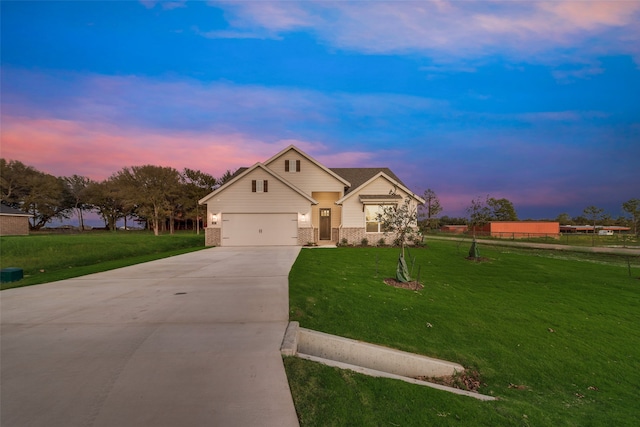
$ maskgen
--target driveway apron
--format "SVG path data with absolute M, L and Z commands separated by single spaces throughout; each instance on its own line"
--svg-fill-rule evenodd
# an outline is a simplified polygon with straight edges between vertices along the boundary
M 41 285 L 3 291 L 0 295 L 1 323 L 1 388 L 0 425 L 6 426 L 297 426 L 298 422 L 279 350 L 288 321 L 288 273 L 299 252 L 299 247 L 214 248 L 93 275 Z

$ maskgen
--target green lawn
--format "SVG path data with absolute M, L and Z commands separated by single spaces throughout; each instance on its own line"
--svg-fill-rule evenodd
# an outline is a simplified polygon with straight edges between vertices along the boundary
M 386 248 L 303 249 L 290 274 L 290 317 L 304 327 L 453 361 L 480 372 L 483 385 L 480 392 L 500 398 L 495 402 L 485 402 L 391 380 L 370 378 L 294 358 L 284 359 L 301 425 L 373 425 L 598 426 L 634 426 L 640 424 L 640 369 L 640 259 L 631 260 L 631 277 L 628 268 L 628 257 L 483 246 L 480 253 L 490 260 L 480 263 L 465 260 L 469 247 L 450 241 L 432 241 L 426 249 L 414 249 L 410 254 L 416 257 L 414 277 L 420 265 L 424 290 L 417 292 L 386 286 L 381 279 L 393 276 L 398 249 Z
M 188 252 L 204 248 L 204 234 L 197 235 L 192 232 L 184 232 L 168 235 L 155 236 L 150 232 L 88 232 L 76 234 L 37 234 L 26 236 L 0 236 L 0 268 L 16 267 L 24 269 L 24 279 L 16 282 L 2 283 L 2 289 L 44 283 L 122 267 Z

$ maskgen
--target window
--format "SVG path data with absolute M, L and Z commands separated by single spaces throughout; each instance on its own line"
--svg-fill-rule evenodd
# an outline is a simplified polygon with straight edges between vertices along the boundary
M 285 172 L 300 172 L 301 168 L 301 161 L 296 159 L 295 164 L 295 169 L 292 164 L 292 161 L 289 160 L 285 160 Z
M 384 206 L 378 205 L 365 205 L 365 216 L 366 232 L 375 233 L 383 232 L 382 228 L 382 224 L 377 220 L 378 214 L 383 214 Z
M 256 192 L 260 193 L 264 192 L 268 192 L 268 181 L 266 180 L 252 180 L 252 192 Z

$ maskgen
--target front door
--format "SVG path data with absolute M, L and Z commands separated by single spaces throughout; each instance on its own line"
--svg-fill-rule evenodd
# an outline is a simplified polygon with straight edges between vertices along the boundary
M 320 231 L 319 240 L 331 240 L 331 208 L 321 208 L 320 211 Z

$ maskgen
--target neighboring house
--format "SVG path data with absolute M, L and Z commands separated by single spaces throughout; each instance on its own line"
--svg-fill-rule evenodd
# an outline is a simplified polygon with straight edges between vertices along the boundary
M 13 235 L 29 235 L 29 218 L 33 216 L 0 202 L 0 236 Z
M 410 197 L 414 208 L 425 201 L 410 191 L 389 168 L 343 168 L 329 169 L 293 145 L 283 150 L 268 160 L 237 172 L 232 179 L 199 201 L 207 206 L 206 246 L 298 245 L 339 243 L 345 239 L 350 243 L 359 244 L 365 238 L 374 245 L 382 238 L 391 243 L 392 236 L 385 236 L 375 218 L 382 206 L 402 203 L 406 197 Z

